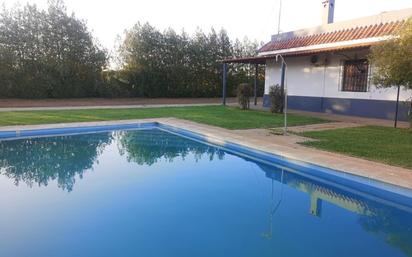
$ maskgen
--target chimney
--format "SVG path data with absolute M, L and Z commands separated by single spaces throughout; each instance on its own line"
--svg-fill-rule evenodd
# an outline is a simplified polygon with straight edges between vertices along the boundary
M 322 25 L 326 25 L 332 23 L 333 23 L 334 17 L 334 12 L 335 0 L 323 0 L 322 3 Z

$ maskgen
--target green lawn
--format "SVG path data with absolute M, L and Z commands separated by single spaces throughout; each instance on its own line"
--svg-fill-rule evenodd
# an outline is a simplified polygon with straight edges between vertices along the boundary
M 251 110 L 245 111 L 235 108 L 220 106 L 203 106 L 199 107 L 175 107 L 153 108 L 117 109 L 98 109 L 76 110 L 35 111 L 0 112 L 0 126 L 13 125 L 43 124 L 52 123 L 77 122 L 134 119 L 168 117 L 174 117 L 226 128 L 231 129 L 265 128 L 268 127 L 278 127 L 283 125 L 283 115 L 270 113 L 265 111 L 259 111 Z M 290 114 L 288 117 L 289 126 L 310 124 L 326 122 L 325 120 L 313 117 L 294 115 Z
M 373 126 L 364 126 L 366 127 L 349 128 L 321 131 L 301 133 L 305 136 L 319 140 L 320 141 L 304 142 L 303 144 L 317 148 L 332 151 L 376 161 L 412 169 L 412 130 Z

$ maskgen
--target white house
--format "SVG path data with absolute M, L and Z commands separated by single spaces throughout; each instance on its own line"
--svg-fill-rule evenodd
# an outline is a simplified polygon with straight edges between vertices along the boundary
M 323 24 L 315 27 L 273 35 L 270 41 L 261 48 L 256 57 L 229 60 L 226 62 L 238 62 L 260 64 L 265 64 L 265 85 L 264 106 L 269 106 L 268 92 L 271 86 L 281 83 L 281 61 L 275 59 L 276 55 L 281 55 L 286 60 L 286 79 L 288 98 L 288 107 L 292 109 L 317 112 L 322 112 L 387 119 L 394 119 L 397 93 L 397 87 L 386 89 L 379 88 L 371 83 L 371 75 L 373 71 L 373 64 L 368 63 L 367 56 L 371 46 L 391 37 L 395 31 L 403 25 L 408 18 L 412 17 L 412 8 L 382 13 L 378 15 L 340 22 L 333 22 L 334 0 L 327 0 L 322 2 L 323 14 Z M 408 104 L 404 103 L 400 105 L 399 120 L 406 120 L 409 108 Z M 412 99 L 412 91 L 400 90 L 400 101 L 404 102 Z

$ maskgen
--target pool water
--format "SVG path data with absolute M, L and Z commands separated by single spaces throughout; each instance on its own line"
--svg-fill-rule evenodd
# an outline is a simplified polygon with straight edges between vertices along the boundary
M 298 171 L 274 166 L 244 157 L 217 147 L 188 139 L 159 129 L 117 131 L 72 135 L 18 139 L 0 141 L 0 257 L 72 257 L 117 256 L 164 257 L 168 256 L 185 257 L 210 257 L 214 256 L 259 257 L 271 256 L 306 257 L 380 257 L 412 256 L 412 207 L 404 202 L 398 203 L 396 199 L 382 199 L 359 188 L 341 187 L 332 181 L 319 180 L 315 177 L 306 176 Z

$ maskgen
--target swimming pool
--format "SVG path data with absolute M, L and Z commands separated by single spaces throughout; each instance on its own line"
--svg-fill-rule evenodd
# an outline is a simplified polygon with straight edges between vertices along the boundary
M 157 256 L 240 256 L 303 256 L 307 257 L 370 256 L 412 256 L 412 193 L 408 190 L 345 174 L 308 164 L 289 160 L 227 142 L 216 142 L 204 136 L 176 128 L 149 123 L 114 126 L 43 130 L 0 133 L 0 247 L 0 256 L 29 257 Z

